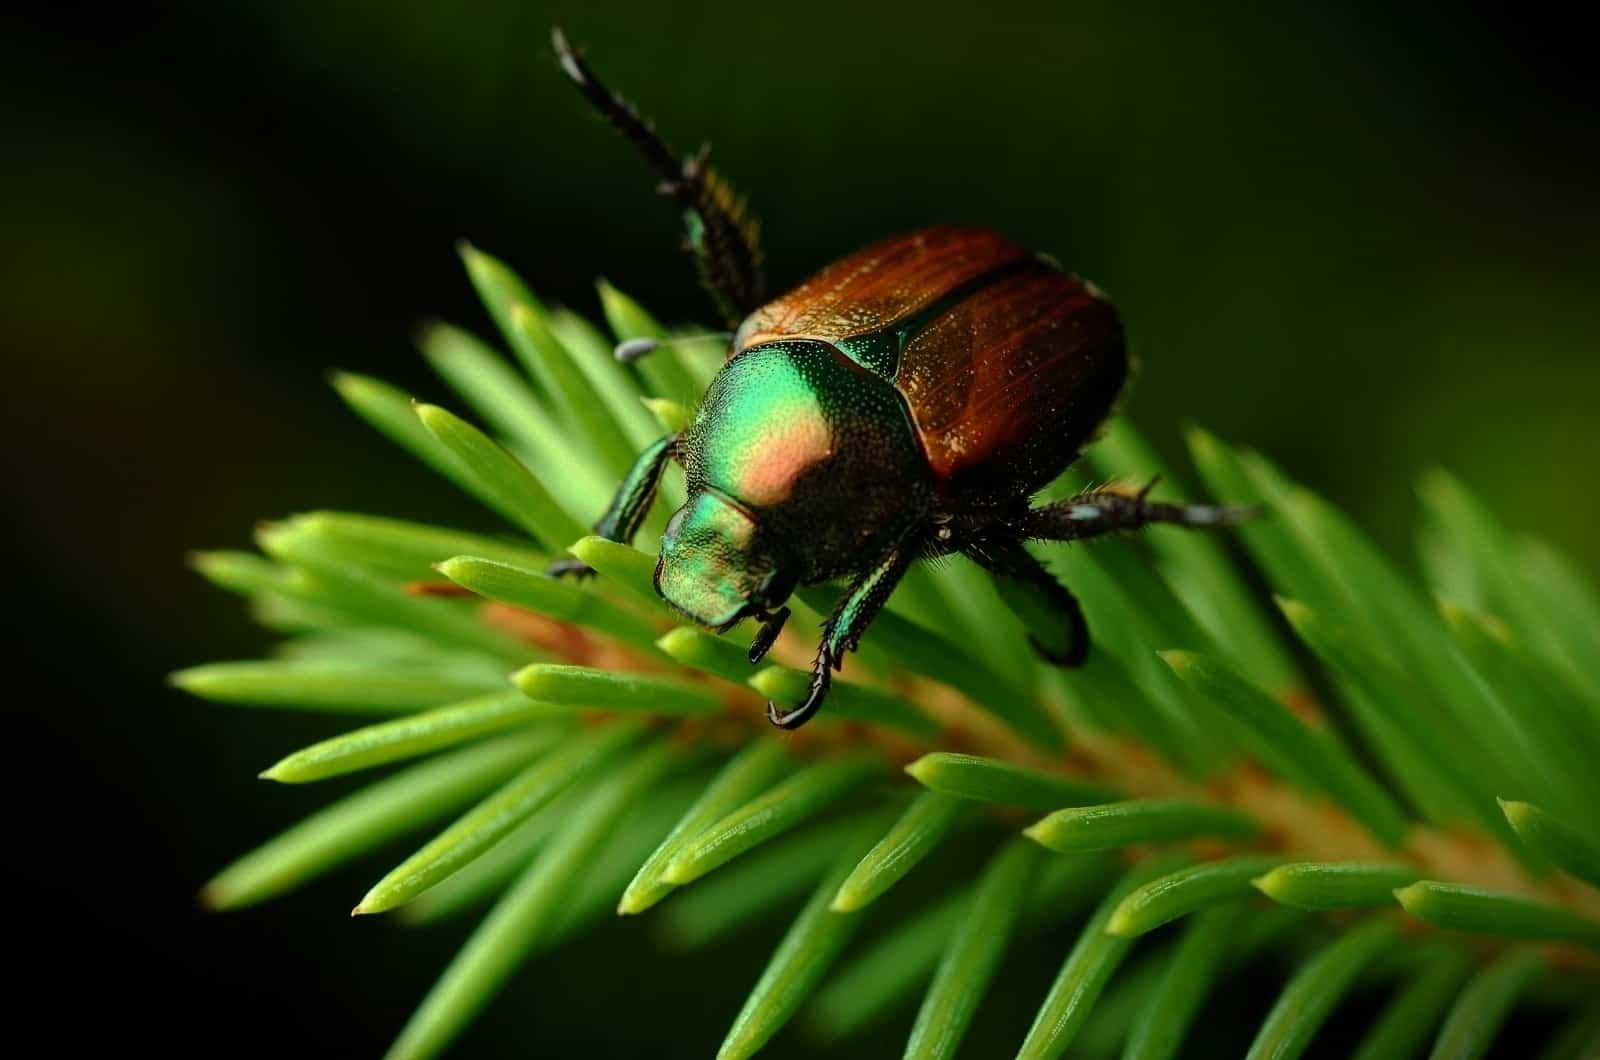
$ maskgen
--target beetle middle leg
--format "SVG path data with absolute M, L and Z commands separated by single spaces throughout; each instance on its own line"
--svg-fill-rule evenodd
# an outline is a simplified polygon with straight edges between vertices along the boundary
M 785 729 L 796 729 L 810 719 L 822 705 L 830 687 L 832 672 L 841 668 L 844 656 L 856 649 L 865 630 L 880 612 L 917 553 L 902 542 L 856 579 L 834 609 L 825 626 L 815 659 L 806 697 L 799 705 L 784 711 L 772 703 L 768 703 L 768 717 L 772 724 Z
M 597 535 L 621 543 L 630 543 L 642 524 L 656 495 L 660 480 L 669 462 L 677 456 L 681 434 L 673 433 L 653 442 L 637 459 L 594 528 Z M 551 576 L 576 575 L 581 577 L 593 573 L 592 568 L 577 559 L 564 559 L 553 563 L 547 571 Z
M 1106 489 L 1094 490 L 1030 510 L 1015 526 L 1019 538 L 1061 541 L 1077 540 L 1119 531 L 1136 530 L 1152 524 L 1165 524 L 1199 528 L 1210 528 L 1234 525 L 1255 516 L 1255 509 L 1236 506 L 1151 501 L 1147 496 L 1156 482 L 1152 482 L 1134 494 Z
M 1030 642 L 1038 654 L 1048 661 L 1060 666 L 1077 667 L 1086 660 L 1089 647 L 1088 627 L 1076 597 L 1051 574 L 1048 569 L 1017 540 L 985 540 L 963 548 L 963 553 L 990 573 L 1001 596 L 1011 610 L 1028 625 Z

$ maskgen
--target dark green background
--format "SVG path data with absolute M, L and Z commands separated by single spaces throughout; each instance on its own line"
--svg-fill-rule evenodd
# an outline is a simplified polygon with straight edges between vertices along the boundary
M 32 979 L 73 1006 L 56 1033 L 232 1052 L 375 1055 L 453 946 L 452 931 L 418 936 L 342 917 L 376 862 L 273 908 L 220 919 L 196 915 L 189 896 L 210 869 L 327 795 L 260 788 L 250 776 L 277 755 L 339 724 L 200 706 L 160 687 L 167 669 L 260 648 L 236 606 L 182 570 L 185 548 L 245 545 L 255 518 L 326 505 L 483 524 L 480 515 L 346 416 L 321 381 L 328 366 L 374 372 L 437 397 L 407 344 L 416 321 L 435 314 L 482 328 L 451 248 L 461 235 L 513 262 L 542 293 L 589 311 L 602 273 L 673 321 L 702 313 L 670 216 L 635 161 L 577 101 L 549 60 L 547 28 L 559 16 L 601 69 L 686 149 L 704 140 L 765 217 L 771 276 L 780 285 L 873 238 L 942 220 L 983 221 L 1055 255 L 1117 298 L 1144 364 L 1129 410 L 1171 453 L 1185 421 L 1264 448 L 1410 559 L 1416 472 L 1433 464 L 1455 469 L 1518 527 L 1543 533 L 1594 570 L 1600 559 L 1592 465 L 1600 446 L 1600 215 L 1594 196 L 1595 79 L 1581 34 L 1531 9 L 1426 13 L 1381 6 L 922 5 L 711 3 L 547 6 L 501 3 L 168 5 L 111 16 L 63 9 L 0 36 L 5 154 L 0 170 L 0 335 L 7 363 L 5 438 L 13 525 L 13 641 L 46 682 L 11 703 L 31 729 L 15 739 L 26 782 L 16 833 L 33 869 L 21 875 L 29 908 L 55 910 Z M 705 1011 L 683 1055 L 707 1055 L 771 942 L 770 934 L 705 961 L 652 962 L 627 949 L 568 950 L 516 984 L 462 1054 L 561 1055 L 590 1033 L 608 1055 L 628 1055 L 648 1014 Z

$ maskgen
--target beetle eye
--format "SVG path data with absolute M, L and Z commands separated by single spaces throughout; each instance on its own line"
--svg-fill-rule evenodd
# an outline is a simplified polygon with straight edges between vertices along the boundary
M 687 505 L 675 512 L 669 519 L 664 529 L 664 537 L 676 537 L 680 531 L 688 509 Z

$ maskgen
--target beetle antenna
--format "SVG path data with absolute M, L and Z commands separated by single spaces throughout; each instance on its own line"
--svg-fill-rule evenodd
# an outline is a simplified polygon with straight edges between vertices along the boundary
M 626 339 L 615 346 L 613 353 L 615 360 L 624 363 L 632 363 L 661 348 L 701 341 L 715 340 L 728 341 L 733 338 L 733 332 L 723 331 L 685 335 L 664 339 L 658 339 L 650 337 L 637 337 Z
M 729 326 L 734 326 L 763 301 L 764 289 L 758 224 L 748 210 L 746 201 L 706 164 L 709 145 L 679 161 L 669 145 L 635 107 L 601 82 L 558 26 L 552 29 L 552 43 L 563 71 L 601 115 L 640 152 L 659 179 L 658 191 L 672 198 L 684 212 L 688 246 L 703 284 Z

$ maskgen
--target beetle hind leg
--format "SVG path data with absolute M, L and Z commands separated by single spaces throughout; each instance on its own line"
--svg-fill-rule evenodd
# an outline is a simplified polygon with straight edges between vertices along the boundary
M 965 554 L 990 573 L 1001 596 L 1008 606 L 1027 626 L 1030 644 L 1041 657 L 1052 664 L 1065 667 L 1078 667 L 1087 659 L 1090 642 L 1088 627 L 1076 597 L 1051 574 L 1047 568 L 1017 541 L 986 542 L 967 547 Z
M 763 302 L 764 284 L 758 224 L 743 199 L 706 163 L 707 147 L 680 161 L 668 144 L 631 104 L 599 80 L 558 27 L 552 31 L 552 42 L 563 71 L 601 115 L 639 151 L 659 179 L 659 190 L 677 203 L 685 215 L 687 242 L 701 280 L 730 328 Z

